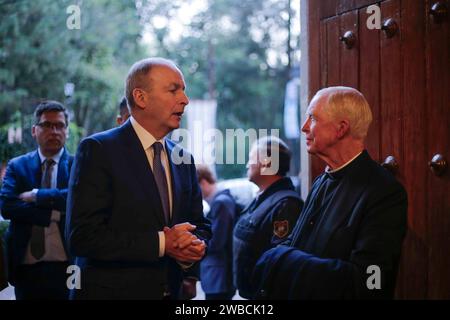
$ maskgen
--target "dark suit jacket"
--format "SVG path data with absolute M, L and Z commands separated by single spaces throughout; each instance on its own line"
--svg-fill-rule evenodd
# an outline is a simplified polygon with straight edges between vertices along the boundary
M 254 273 L 254 281 L 259 284 L 258 297 L 268 299 L 363 299 L 380 298 L 385 299 L 393 297 L 402 242 L 406 231 L 407 205 L 407 197 L 404 189 L 389 172 L 372 160 L 366 151 L 364 152 L 333 178 L 338 185 L 331 200 L 320 208 L 322 219 L 317 215 L 318 211 L 312 209 L 320 186 L 328 177 L 326 172 L 317 178 L 307 199 L 300 218 L 287 243 L 267 251 L 259 260 Z M 380 289 L 370 289 L 376 282 L 372 276 L 377 274 L 369 266 L 379 266 Z
M 236 204 L 229 190 L 222 190 L 215 195 L 210 204 L 212 208 L 206 217 L 212 221 L 212 226 L 213 236 L 210 241 L 207 254 L 201 264 L 201 284 L 204 292 L 208 294 L 230 293 L 234 291 L 233 280 L 233 263 L 232 240 Z
M 3 218 L 12 220 L 5 237 L 6 247 L 6 253 L 8 268 L 8 280 L 13 285 L 15 281 L 15 268 L 22 263 L 25 256 L 26 248 L 30 239 L 32 226 L 36 225 L 44 227 L 48 227 L 50 223 L 52 209 L 65 212 L 66 208 L 67 188 L 73 157 L 64 151 L 61 157 L 58 165 L 57 184 L 57 188 L 53 189 L 41 189 L 38 191 L 35 203 L 28 203 L 19 199 L 18 195 L 24 192 L 29 191 L 35 188 L 40 189 L 42 174 L 40 158 L 37 150 L 13 159 L 9 162 L 7 168 L 0 194 L 0 206 Z M 59 230 L 62 238 L 64 241 L 65 216 L 63 213 L 59 224 Z
M 77 265 L 81 267 L 81 290 L 72 291 L 72 298 L 81 299 L 159 299 L 163 297 L 164 286 L 169 284 L 171 294 L 176 298 L 184 273 L 177 262 L 167 257 L 159 258 L 159 242 L 158 231 L 162 231 L 164 226 L 163 211 L 156 183 L 144 150 L 129 120 L 120 127 L 94 135 L 83 140 L 78 149 L 71 175 L 67 207 L 67 239 L 71 253 L 76 256 Z M 189 222 L 197 226 L 195 233 L 200 239 L 208 240 L 210 236 L 210 224 L 203 216 L 201 192 L 197 181 L 195 167 L 190 155 L 191 164 L 174 164 L 171 160 L 172 153 L 183 156 L 185 151 L 166 138 L 166 150 L 168 151 L 172 182 L 173 205 L 171 225 L 183 222 Z
M 8 285 L 6 277 L 4 261 L 4 260 L 3 239 L 0 239 L 0 291 L 7 287 Z

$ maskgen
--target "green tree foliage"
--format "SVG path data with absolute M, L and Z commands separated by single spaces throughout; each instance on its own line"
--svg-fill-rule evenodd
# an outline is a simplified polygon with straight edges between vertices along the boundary
M 18 121 L 23 129 L 23 138 L 28 149 L 34 148 L 34 143 L 28 133 L 32 124 L 30 116 L 36 103 L 42 99 L 54 99 L 67 103 L 71 109 L 73 122 L 70 128 L 69 148 L 73 152 L 81 136 L 113 127 L 119 99 L 123 93 L 123 83 L 130 65 L 137 60 L 149 55 L 157 55 L 175 59 L 185 74 L 189 96 L 194 99 L 215 98 L 218 102 L 218 126 L 224 133 L 227 128 L 283 129 L 282 119 L 285 84 L 288 80 L 292 54 L 299 46 L 294 40 L 288 48 L 289 12 L 289 0 L 210 0 L 186 22 L 178 37 L 173 38 L 172 22 L 179 22 L 185 15 L 186 6 L 194 5 L 194 0 L 149 0 L 123 1 L 95 0 L 0 0 L 0 128 L 7 128 L 12 121 Z M 69 30 L 66 25 L 68 16 L 67 7 L 76 4 L 81 8 L 81 30 Z M 245 170 L 244 165 L 238 166 L 225 165 L 217 167 L 220 178 L 243 176 Z M 153 38 L 150 54 L 146 54 L 140 38 L 144 34 Z M 64 84 L 69 82 L 75 83 L 75 95 L 69 99 L 64 95 Z
M 71 32 L 65 32 L 66 26 L 66 19 L 65 8 L 69 2 L 63 1 L 41 0 L 37 1 L 2 1 L 0 13 L 0 94 L 1 121 L 9 120 L 8 115 L 18 110 L 28 113 L 32 107 L 32 103 L 41 98 L 63 99 L 63 86 L 68 77 L 75 72 L 75 62 L 81 57 L 78 51 L 67 50 L 72 36 Z
M 144 56 L 144 50 L 139 41 L 142 28 L 140 24 L 134 1 L 115 1 L 97 0 L 81 1 L 61 0 L 57 1 L 49 0 L 16 0 L 0 0 L 0 127 L 10 122 L 15 111 L 19 111 L 24 119 L 31 114 L 37 102 L 43 99 L 52 99 L 62 101 L 69 105 L 74 123 L 71 126 L 70 148 L 74 149 L 78 143 L 79 137 L 112 127 L 118 110 L 118 102 L 123 93 L 124 79 L 131 64 Z M 69 15 L 66 11 L 68 5 L 79 5 L 81 12 L 81 29 L 68 30 L 66 23 Z M 69 101 L 64 94 L 64 85 L 69 82 L 75 83 L 75 94 Z M 23 120 L 24 135 L 28 135 L 30 124 Z M 31 140 L 27 147 L 33 148 Z
M 218 103 L 218 128 L 223 132 L 228 128 L 280 129 L 280 135 L 283 135 L 283 111 L 285 86 L 288 81 L 292 55 L 288 46 L 289 15 L 290 1 L 218 0 L 209 0 L 206 9 L 196 14 L 184 29 L 179 39 L 174 40 L 169 37 L 171 29 L 170 21 L 180 17 L 175 14 L 186 1 L 175 1 L 149 0 L 143 4 L 140 13 L 150 29 L 155 41 L 154 52 L 159 55 L 167 56 L 176 61 L 185 75 L 189 97 L 198 99 L 207 98 L 216 98 Z M 217 165 L 219 177 L 226 178 L 243 176 L 245 172 L 245 165 Z M 155 17 L 169 21 L 164 27 Z M 298 50 L 298 43 L 293 43 L 293 50 Z
M 90 133 L 102 130 L 112 126 L 118 110 L 118 102 L 124 91 L 124 80 L 131 64 L 144 56 L 144 50 L 139 44 L 141 28 L 139 18 L 133 1 L 115 1 L 99 0 L 95 1 L 84 1 L 82 7 L 82 28 L 73 44 L 83 53 L 72 81 L 76 86 L 74 106 L 76 123 L 86 129 Z

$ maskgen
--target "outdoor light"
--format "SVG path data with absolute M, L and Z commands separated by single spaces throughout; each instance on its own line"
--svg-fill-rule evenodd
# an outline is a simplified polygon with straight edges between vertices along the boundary
M 64 85 L 64 93 L 66 97 L 72 97 L 74 92 L 75 84 L 69 82 Z

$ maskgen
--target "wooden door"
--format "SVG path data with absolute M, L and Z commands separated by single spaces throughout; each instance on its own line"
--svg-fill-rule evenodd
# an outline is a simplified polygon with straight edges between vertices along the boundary
M 447 16 L 443 19 L 433 18 L 430 14 L 426 14 L 425 42 L 426 58 L 426 118 L 428 123 L 426 160 L 430 161 L 435 154 L 442 154 L 448 163 L 450 159 L 450 38 L 449 18 L 450 0 L 439 2 L 447 7 Z M 428 298 L 435 299 L 450 299 L 450 178 L 449 167 L 443 175 L 438 176 L 428 170 L 428 182 L 424 188 L 418 187 L 428 195 L 427 218 L 428 244 Z M 427 13 L 437 1 L 427 2 Z M 428 163 L 423 163 L 421 169 Z

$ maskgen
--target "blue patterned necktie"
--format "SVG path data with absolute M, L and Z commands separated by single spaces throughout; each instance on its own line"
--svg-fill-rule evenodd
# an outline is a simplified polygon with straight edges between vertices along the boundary
M 30 242 L 30 250 L 32 255 L 38 260 L 45 254 L 45 231 L 44 227 L 35 225 L 32 228 L 32 232 Z M 41 185 L 41 188 L 51 188 L 51 182 L 53 167 L 55 165 L 55 161 L 52 159 L 46 159 L 43 164 L 43 177 Z
M 164 213 L 165 222 L 168 226 L 170 220 L 169 197 L 168 190 L 168 186 L 164 167 L 161 161 L 161 152 L 164 146 L 159 142 L 155 142 L 152 146 L 154 151 L 153 166 L 153 173 L 155 178 L 159 193 Z

